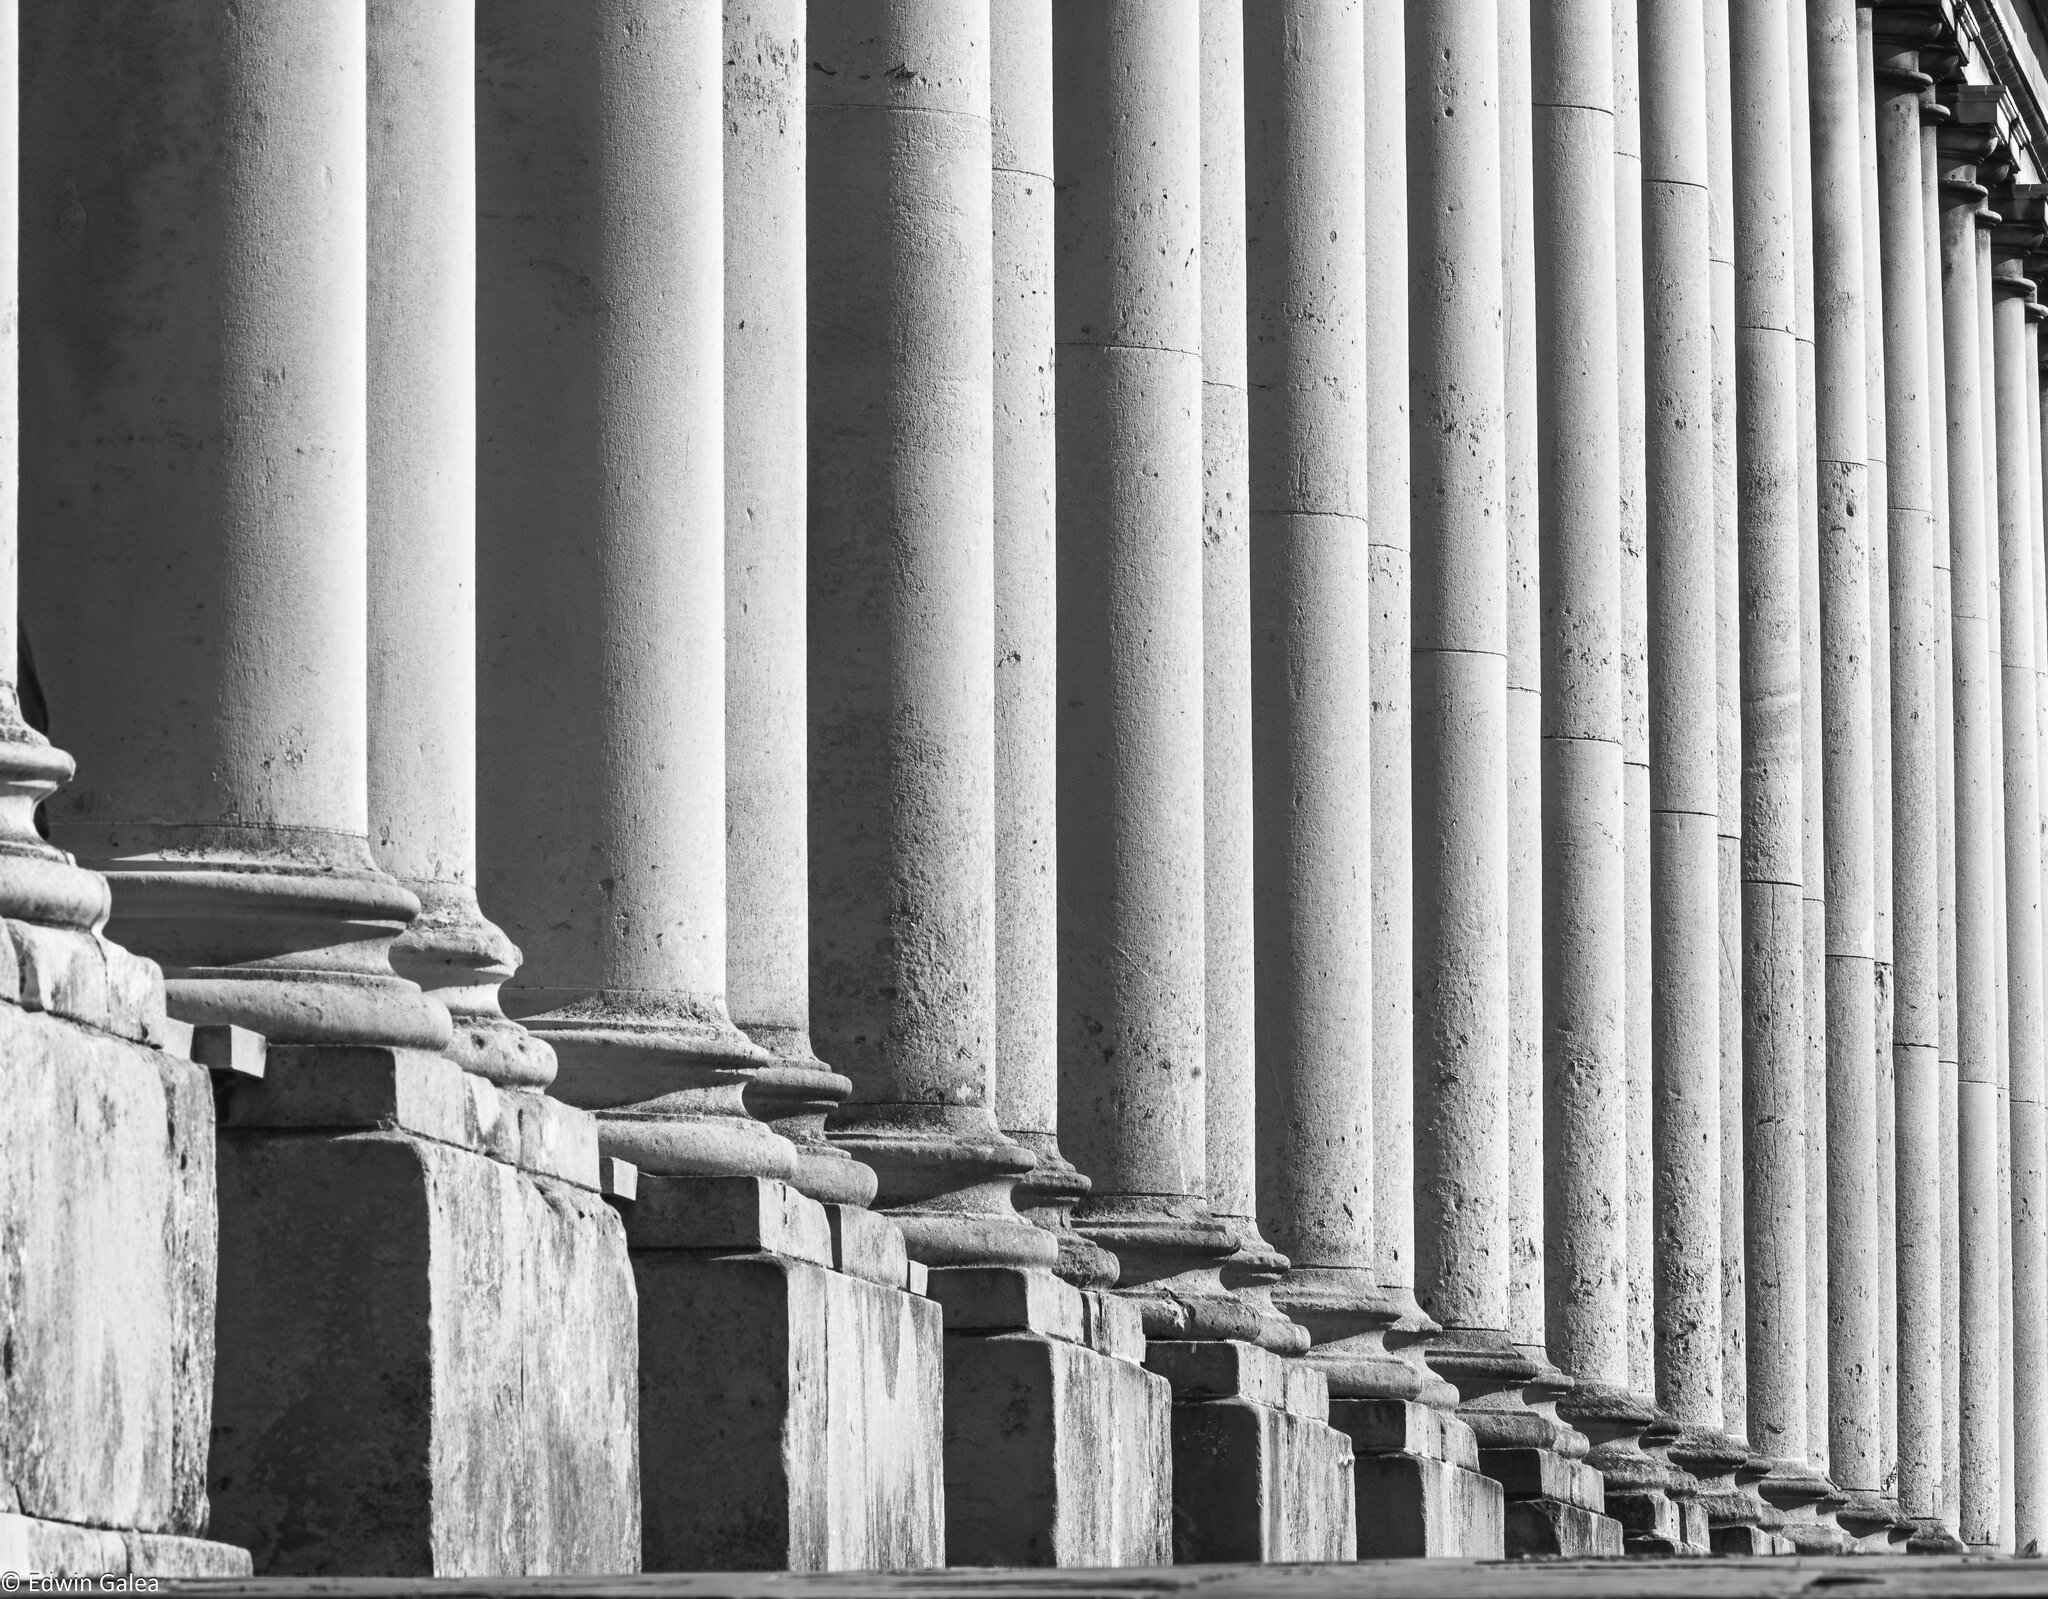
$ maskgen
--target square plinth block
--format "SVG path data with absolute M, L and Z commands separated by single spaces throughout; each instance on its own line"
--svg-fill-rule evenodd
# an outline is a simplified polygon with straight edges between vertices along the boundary
M 1145 1342 L 1136 1307 L 1113 1296 L 1082 1292 L 1040 1268 L 945 1269 L 930 1272 L 929 1290 L 945 1312 L 946 1540 L 951 1565 L 1102 1567 L 1169 1564 L 1172 1559 L 1172 1400 L 1168 1382 L 1142 1366 Z
M 1320 1371 L 1242 1342 L 1154 1341 L 1147 1346 L 1147 1366 L 1167 1378 L 1172 1390 L 1174 1554 L 1177 1563 L 1350 1561 L 1357 1557 L 1353 1452 L 1349 1438 L 1328 1424 L 1327 1382 Z
M 1579 1558 L 1619 1556 L 1624 1552 L 1622 1525 L 1606 1513 L 1604 1481 L 1596 1469 L 1550 1450 L 1534 1448 L 1483 1449 L 1479 1455 L 1482 1469 L 1502 1485 L 1505 1498 L 1504 1543 L 1507 1556 L 1561 1556 Z
M 862 1210 L 820 1205 L 780 1182 L 735 1178 L 665 1178 L 643 1175 L 626 1217 L 640 1299 L 643 1564 L 648 1571 L 916 1569 L 945 1564 L 942 1323 L 939 1306 L 902 1285 L 914 1277 L 893 1224 Z M 896 1285 L 873 1280 L 894 1270 Z
M 221 1285 L 211 1482 L 216 1532 L 250 1547 L 258 1572 L 303 1574 L 468 1575 L 634 1572 L 639 1565 L 638 1334 L 634 1288 L 622 1222 L 597 1191 L 406 1131 L 311 1132 L 241 1125 L 220 1135 Z
M 206 1071 L 140 1041 L 0 1000 L 0 1274 L 0 1505 L 0 1570 L 86 1576 L 108 1573 L 236 1575 L 250 1570 L 247 1551 L 209 1539 L 205 1457 L 211 1424 L 216 1276 L 214 1102 Z M 71 936 L 98 955 L 89 934 Z
M 1354 1453 L 1358 1554 L 1361 1559 L 1436 1557 L 1498 1559 L 1503 1555 L 1504 1501 L 1501 1486 L 1477 1469 L 1477 1444 L 1467 1423 L 1426 1406 L 1398 1399 L 1331 1399 L 1329 1423 L 1351 1439 Z

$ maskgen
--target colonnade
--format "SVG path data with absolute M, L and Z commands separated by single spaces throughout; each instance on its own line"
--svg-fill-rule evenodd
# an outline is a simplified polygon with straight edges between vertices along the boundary
M 1199 1477 L 1192 1439 L 1226 1401 L 1286 1420 L 1259 1469 L 1322 1484 L 1245 1546 L 1183 1535 L 1181 1559 L 1408 1553 L 2026 1549 L 2048 1533 L 2048 940 L 2043 933 L 2048 624 L 2037 268 L 2048 260 L 2047 124 L 1992 6 L 1808 0 L 601 0 L 117 0 L 22 4 L 20 466 L 22 696 L 78 776 L 41 808 L 48 840 L 111 882 L 109 936 L 162 965 L 172 1022 L 267 1042 L 269 1077 L 223 1096 L 222 1360 L 303 1312 L 250 1286 L 293 1231 L 246 1174 L 289 1132 L 480 1150 L 581 1216 L 518 1296 L 595 1350 L 609 1419 L 534 1431 L 534 1451 L 625 1450 L 608 1537 L 462 1556 L 482 1566 L 899 1563 L 1167 1559 L 1165 1505 L 1220 1530 L 1244 1485 Z M 870 1511 L 823 1509 L 816 1542 L 678 1507 L 732 1427 L 719 1376 L 822 1326 L 885 1402 L 831 1389 L 871 1432 L 815 1469 Z M 1085 1369 L 1111 1466 L 1158 1492 L 1127 1528 L 1020 1530 L 972 1455 L 1000 1336 Z M 256 1399 L 220 1398 L 239 1476 L 214 1461 L 215 1524 L 278 1569 L 324 1569 L 247 1490 L 298 1457 Z M 830 1272 L 838 1295 L 738 1310 L 739 1257 Z M 1070 1414 L 1049 1400 L 1050 1504 L 1086 1497 Z M 403 1205 L 344 1176 L 364 1228 Z M 471 1502 L 434 1476 L 434 1526 Z

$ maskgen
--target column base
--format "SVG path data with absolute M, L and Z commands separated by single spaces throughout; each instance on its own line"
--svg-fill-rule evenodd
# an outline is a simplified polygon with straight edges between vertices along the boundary
M 281 1574 L 476 1575 L 637 1571 L 640 1557 L 636 1317 L 623 1227 L 601 1195 L 596 1126 L 589 1116 L 536 1094 L 500 1091 L 442 1057 L 400 1048 L 272 1047 L 264 1078 L 223 1089 L 219 1140 L 220 1296 L 210 1484 L 216 1533 L 251 1549 L 257 1571 Z
M 950 1566 L 1108 1567 L 1162 1565 L 1173 1561 L 1173 1425 L 1168 1381 L 1144 1368 L 1146 1344 L 1138 1308 L 1111 1294 L 1080 1291 L 1046 1269 L 959 1267 L 932 1270 L 928 1289 L 945 1316 L 945 1555 Z
M 942 1355 L 940 1308 L 916 1291 L 926 1274 L 907 1259 L 902 1233 L 885 1218 L 853 1207 L 818 1204 L 787 1183 L 767 1179 L 641 1176 L 625 1224 L 639 1297 L 643 1566 L 648 1571 L 915 1569 L 942 1565 Z
M 246 1575 L 247 1552 L 200 1538 L 207 1529 L 206 1471 L 214 1364 L 217 1211 L 213 1098 L 207 1071 L 158 1047 L 167 1035 L 157 968 L 86 932 L 0 923 L 0 1312 L 0 1496 L 0 1572 Z
M 1329 1406 L 1326 1378 L 1312 1367 L 1238 1340 L 1151 1341 L 1145 1363 L 1172 1387 L 1174 1556 L 1176 1563 L 1352 1561 L 1357 1551 L 1352 1447 L 1349 1438 L 1328 1424 Z
M 1743 1557 L 1776 1557 L 1789 1556 L 1797 1552 L 1790 1541 L 1760 1525 L 1751 1522 L 1712 1527 L 1712 1552 L 1716 1555 Z
M 162 1578 L 245 1577 L 251 1575 L 250 1554 L 243 1548 L 203 1539 L 121 1529 L 105 1529 L 0 1512 L 0 1573 L 49 1577 L 153 1576 Z
M 1350 1438 L 1353 1447 L 1358 1553 L 1359 1559 L 1436 1558 L 1500 1559 L 1504 1552 L 1504 1499 L 1500 1485 L 1480 1471 L 1477 1440 L 1466 1423 L 1424 1404 L 1401 1400 L 1332 1398 L 1329 1423 Z
M 1505 1501 L 1505 1551 L 1508 1556 L 1618 1557 L 1625 1552 L 1622 1523 L 1606 1513 L 1604 1481 L 1596 1468 L 1543 1448 L 1482 1449 L 1479 1454 L 1481 1469 L 1501 1486 Z

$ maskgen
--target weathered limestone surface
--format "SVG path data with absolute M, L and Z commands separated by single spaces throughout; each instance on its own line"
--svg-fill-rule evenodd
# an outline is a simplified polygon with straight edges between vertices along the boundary
M 600 1194 L 596 1126 L 587 1115 L 528 1094 L 499 1091 L 440 1057 L 405 1051 L 273 1050 L 263 1078 L 227 1089 L 220 1142 L 221 1285 L 210 1480 L 216 1523 L 270 1572 L 451 1574 L 638 1570 L 640 1551 L 635 1301 L 622 1227 Z
M 158 1015 L 124 1006 L 110 1018 L 103 1002 L 91 1025 L 40 1005 L 0 1004 L 0 1086 L 8 1111 L 0 1121 L 0 1338 L 8 1352 L 0 1396 L 0 1569 L 96 1574 L 106 1570 L 238 1576 L 249 1569 L 246 1551 L 207 1539 L 206 1454 L 213 1402 L 216 1213 L 211 1093 L 204 1070 L 142 1041 L 144 1031 L 161 1037 L 161 1003 L 152 973 L 138 962 Z M 11 938 L 0 960 L 18 980 L 19 961 Z
M 931 1273 L 929 1292 L 945 1309 L 946 1559 L 953 1565 L 1096 1567 L 1169 1564 L 1174 1557 L 1171 1393 L 1166 1379 L 1143 1368 L 1146 1347 L 1138 1307 L 1113 1294 L 1080 1291 L 1043 1270 L 947 1268 Z
M 908 1261 L 901 1231 L 884 1218 L 850 1206 L 820 1205 L 784 1183 L 738 1178 L 642 1178 L 626 1215 L 641 1329 L 640 1429 L 646 1483 L 643 1562 L 648 1570 L 735 1569 L 848 1570 L 929 1568 L 947 1560 L 940 1443 L 943 1381 L 940 1308 L 913 1290 L 924 1270 Z
M 1357 1555 L 1351 1440 L 1328 1423 L 1328 1387 L 1319 1369 L 1236 1340 L 1184 1341 L 1153 1339 L 1147 1344 L 1146 1365 L 1166 1378 L 1173 1390 L 1173 1546 L 1177 1564 L 1246 1560 L 1270 1562 L 1353 1560 Z

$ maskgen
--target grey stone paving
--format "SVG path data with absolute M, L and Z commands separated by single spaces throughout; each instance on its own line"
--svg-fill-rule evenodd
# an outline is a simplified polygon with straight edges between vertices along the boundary
M 1188 1599 L 1574 1599 L 1776 1599 L 1846 1595 L 1853 1599 L 1925 1599 L 1954 1595 L 1978 1599 L 2048 1595 L 2048 1560 L 1847 1557 L 1820 1559 L 1555 1562 L 1394 1561 L 1292 1566 L 1191 1566 L 1110 1571 L 945 1570 L 920 1573 L 789 1574 L 766 1573 L 476 1579 L 258 1579 L 173 1582 L 164 1591 L 196 1599 L 403 1599 L 415 1595 L 462 1599 L 508 1594 L 523 1599 L 823 1599 L 879 1599 L 898 1594 L 920 1599 L 1012 1599 L 1053 1594 L 1065 1599 L 1117 1599 L 1121 1596 L 1184 1596 Z

